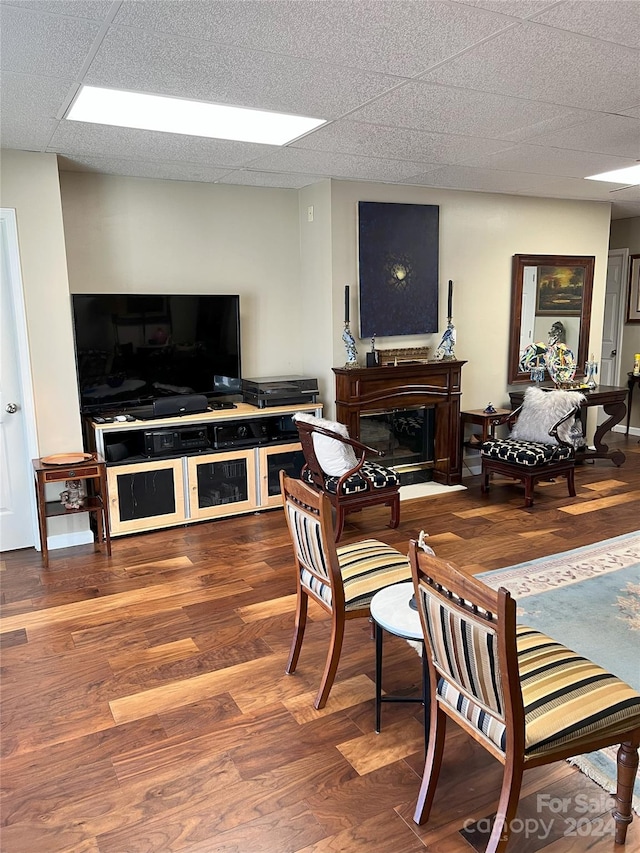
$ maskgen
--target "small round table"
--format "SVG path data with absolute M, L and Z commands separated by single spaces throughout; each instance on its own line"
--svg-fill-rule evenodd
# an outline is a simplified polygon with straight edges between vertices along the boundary
M 370 611 L 375 627 L 376 656 L 375 697 L 375 711 L 376 715 L 375 732 L 380 733 L 381 709 L 381 702 L 418 702 L 424 706 L 425 752 L 427 747 L 429 727 L 429 708 L 430 704 L 428 671 L 422 629 L 418 612 L 409 605 L 414 591 L 413 582 L 403 582 L 386 587 L 375 594 L 370 602 Z M 418 697 L 382 696 L 382 656 L 384 631 L 403 639 L 417 641 L 422 644 L 422 695 Z

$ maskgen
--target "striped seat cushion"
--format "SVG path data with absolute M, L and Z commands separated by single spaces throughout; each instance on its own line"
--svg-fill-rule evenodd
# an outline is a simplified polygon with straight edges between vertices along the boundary
M 354 494 L 367 491 L 372 483 L 374 489 L 384 488 L 401 485 L 399 475 L 393 470 L 374 462 L 365 462 L 360 470 L 345 480 L 341 487 L 341 493 L 346 494 Z M 337 494 L 339 477 L 327 476 L 325 480 L 325 488 L 328 493 Z M 313 481 L 309 471 L 305 471 L 302 479 L 313 486 Z
M 517 626 L 517 645 L 520 679 L 525 715 L 525 755 L 539 755 L 571 743 L 593 732 L 619 734 L 640 725 L 640 695 L 628 685 L 607 671 L 541 633 L 525 626 Z M 505 746 L 505 724 L 500 717 L 489 712 L 441 678 L 437 690 L 441 701 L 472 724 L 486 738 L 504 752 Z
M 374 594 L 381 589 L 393 584 L 411 580 L 411 572 L 407 557 L 384 543 L 374 539 L 369 539 L 338 547 L 337 552 L 344 588 L 346 611 L 355 610 L 368 606 Z M 303 567 L 301 571 L 301 583 L 330 606 L 332 602 L 332 590 L 330 585 Z
M 482 444 L 481 456 L 531 467 L 572 459 L 574 451 L 572 447 L 561 445 L 545 444 L 510 438 L 508 439 L 489 439 Z

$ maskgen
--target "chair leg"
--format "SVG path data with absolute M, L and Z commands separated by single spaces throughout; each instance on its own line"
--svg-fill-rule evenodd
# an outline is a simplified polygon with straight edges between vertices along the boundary
M 570 497 L 575 497 L 576 495 L 574 472 L 574 468 L 570 468 L 567 474 L 567 483 Z
M 297 664 L 305 631 L 307 616 L 308 594 L 302 590 L 299 590 L 297 599 L 294 634 L 285 671 L 287 674 L 291 674 L 295 671 Z
M 533 506 L 534 498 L 534 481 L 532 476 L 527 476 L 524 478 L 525 494 L 525 507 L 529 507 Z
M 399 526 L 400 512 L 400 497 L 398 492 L 393 498 L 390 505 L 391 507 L 391 518 L 389 526 L 392 528 L 396 528 Z
M 485 853 L 502 853 L 506 851 L 509 840 L 510 829 L 517 811 L 524 769 L 522 761 L 515 761 L 511 759 L 505 764 L 500 798 L 490 838 Z
M 422 781 L 413 817 L 414 823 L 423 824 L 428 820 L 436 789 L 442 761 L 445 740 L 447 716 L 440 708 L 432 694 L 431 707 L 430 734 Z
M 337 613 L 335 611 L 332 615 L 332 627 L 330 645 L 320 688 L 313 706 L 319 711 L 325 706 L 334 681 L 338 666 L 343 642 L 345 617 L 343 613 Z
M 481 489 L 481 493 L 488 493 L 490 489 L 490 472 L 483 468 L 482 471 Z
M 617 787 L 615 799 L 616 805 L 613 811 L 613 815 L 615 822 L 615 843 L 621 845 L 625 844 L 628 827 L 632 820 L 632 799 L 634 784 L 639 762 L 638 753 L 638 743 L 627 742 L 620 745 L 617 756 Z

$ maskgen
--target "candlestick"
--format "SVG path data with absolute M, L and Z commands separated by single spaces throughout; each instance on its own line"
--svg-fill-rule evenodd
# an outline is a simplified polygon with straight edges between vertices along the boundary
M 452 301 L 453 285 L 453 281 L 449 279 L 448 286 L 448 307 L 447 318 L 452 318 Z
M 344 322 L 347 323 L 349 322 L 349 285 L 345 285 L 345 309 Z

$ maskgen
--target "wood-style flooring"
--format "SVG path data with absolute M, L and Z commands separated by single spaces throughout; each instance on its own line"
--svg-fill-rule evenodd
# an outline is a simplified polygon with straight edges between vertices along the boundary
M 348 623 L 338 677 L 325 710 L 312 708 L 327 650 L 329 625 L 323 613 L 313 607 L 296 675 L 285 676 L 284 669 L 292 633 L 295 585 L 289 541 L 281 510 L 115 539 L 111 559 L 87 546 L 51 552 L 47 571 L 34 550 L 5 553 L 2 558 L 1 853 L 129 853 L 179 851 L 187 853 L 465 853 L 482 848 L 487 835 L 467 841 L 459 830 L 479 820 L 481 829 L 496 807 L 501 777 L 499 763 L 451 724 L 443 768 L 430 823 L 419 828 L 411 821 L 424 761 L 421 707 L 413 704 L 384 704 L 381 734 L 374 733 L 374 647 L 366 619 Z M 496 478 L 490 494 L 481 496 L 478 476 L 464 480 L 469 490 L 402 503 L 400 528 L 388 529 L 388 510 L 373 508 L 348 518 L 343 541 L 375 536 L 402 550 L 424 528 L 436 553 L 475 573 L 545 556 L 640 528 L 640 443 L 618 434 L 611 440 L 628 454 L 621 469 L 602 459 L 576 469 L 577 498 L 569 499 L 565 481 L 538 484 L 534 507 L 524 509 L 522 486 Z M 603 853 L 614 850 L 604 792 L 565 762 L 527 772 L 518 817 L 523 824 L 510 846 L 510 853 Z M 420 685 L 420 659 L 405 641 L 386 637 L 384 687 L 389 693 L 417 693 Z M 627 850 L 640 850 L 640 818 L 629 829 Z

